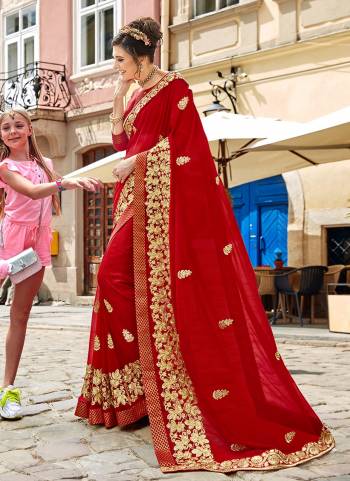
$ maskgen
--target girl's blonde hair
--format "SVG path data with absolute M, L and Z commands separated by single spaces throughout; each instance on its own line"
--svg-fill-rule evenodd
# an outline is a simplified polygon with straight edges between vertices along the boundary
M 54 181 L 57 177 L 57 175 L 49 169 L 39 149 L 30 117 L 26 111 L 18 108 L 14 108 L 10 111 L 0 113 L 0 128 L 3 121 L 6 116 L 14 117 L 15 113 L 21 115 L 26 121 L 28 125 L 32 127 L 32 134 L 28 137 L 29 147 L 29 153 L 30 157 L 34 158 L 46 174 L 50 182 Z M 10 156 L 10 149 L 5 144 L 0 135 L 0 162 Z M 0 218 L 4 216 L 5 194 L 4 189 L 0 189 Z M 58 194 L 52 194 L 52 200 L 56 215 L 61 213 Z

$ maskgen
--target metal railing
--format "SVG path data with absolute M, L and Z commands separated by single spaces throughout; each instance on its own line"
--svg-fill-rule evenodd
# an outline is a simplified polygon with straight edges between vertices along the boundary
M 70 104 L 71 96 L 66 76 L 66 70 L 64 65 L 47 62 L 34 62 L 25 66 L 24 68 L 9 72 L 5 74 L 0 74 L 0 106 L 1 110 L 8 110 L 16 106 L 19 106 L 25 109 L 37 108 L 56 109 L 64 109 Z

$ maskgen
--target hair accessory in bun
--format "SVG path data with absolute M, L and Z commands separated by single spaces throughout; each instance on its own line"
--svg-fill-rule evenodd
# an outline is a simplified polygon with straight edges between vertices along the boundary
M 123 26 L 119 33 L 123 33 L 128 35 L 138 40 L 142 41 L 145 45 L 150 46 L 152 45 L 150 40 L 149 39 L 146 34 L 139 30 L 139 29 L 128 26 Z

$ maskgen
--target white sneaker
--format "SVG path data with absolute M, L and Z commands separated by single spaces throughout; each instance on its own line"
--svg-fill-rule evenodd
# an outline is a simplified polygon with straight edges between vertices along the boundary
M 12 384 L 3 389 L 0 388 L 0 416 L 5 419 L 18 419 L 22 417 L 21 397 L 21 393 L 19 389 L 14 387 Z

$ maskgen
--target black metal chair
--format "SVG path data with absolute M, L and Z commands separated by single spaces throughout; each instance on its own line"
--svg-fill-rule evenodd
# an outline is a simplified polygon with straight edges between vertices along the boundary
M 275 285 L 277 294 L 276 298 L 277 298 L 274 311 L 276 314 L 279 297 L 281 300 L 282 309 L 284 320 L 286 316 L 285 301 L 288 296 L 292 296 L 295 300 L 299 320 L 301 328 L 304 324 L 304 320 L 302 316 L 304 296 L 309 296 L 311 301 L 311 305 L 310 324 L 314 317 L 314 296 L 319 293 L 322 288 L 324 275 L 328 268 L 325 266 L 321 266 L 307 266 L 292 270 L 286 273 L 279 273 L 275 275 Z M 275 313 L 271 324 L 275 324 L 276 320 L 276 315 Z

